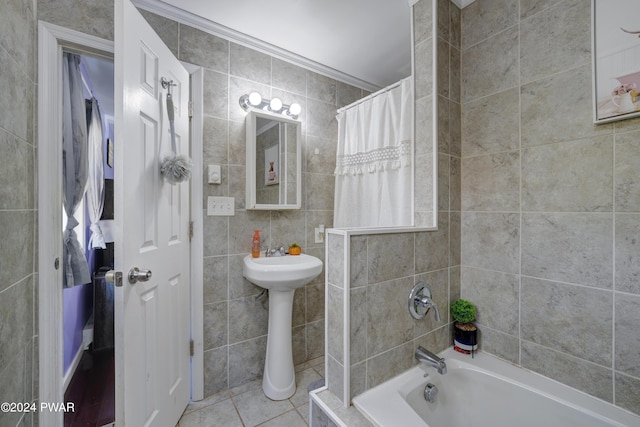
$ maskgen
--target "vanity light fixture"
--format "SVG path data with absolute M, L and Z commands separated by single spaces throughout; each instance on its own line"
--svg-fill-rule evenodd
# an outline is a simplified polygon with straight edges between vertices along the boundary
M 270 100 L 262 98 L 260 94 L 256 92 L 252 92 L 249 94 L 242 95 L 239 100 L 240 105 L 246 112 L 251 108 L 263 110 L 281 114 L 296 119 L 301 112 L 301 106 L 297 103 L 293 103 L 290 105 L 284 104 L 279 98 L 275 97 Z

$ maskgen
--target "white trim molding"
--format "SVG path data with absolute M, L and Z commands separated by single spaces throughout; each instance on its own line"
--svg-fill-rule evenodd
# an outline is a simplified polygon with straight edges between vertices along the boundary
M 309 70 L 362 89 L 372 92 L 379 90 L 379 86 L 340 71 L 256 38 L 178 8 L 155 0 L 132 0 L 136 7 L 173 20 L 179 23 L 184 24 L 224 39 L 258 51 Z

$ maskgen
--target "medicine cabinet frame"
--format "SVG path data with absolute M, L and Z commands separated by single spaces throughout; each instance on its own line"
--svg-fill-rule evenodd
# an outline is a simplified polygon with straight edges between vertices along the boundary
M 245 209 L 250 210 L 292 210 L 301 208 L 302 186 L 302 148 L 301 121 L 292 119 L 281 115 L 267 112 L 251 110 L 245 118 L 246 135 L 246 202 Z M 258 203 L 258 190 L 257 185 L 258 173 L 257 156 L 258 119 L 270 120 L 277 123 L 279 129 L 278 172 L 275 184 L 279 185 L 279 203 Z M 286 131 L 287 125 L 295 126 L 295 156 L 294 175 L 290 172 L 292 156 L 282 155 L 290 152 L 290 139 L 291 133 Z M 295 191 L 291 192 L 286 190 L 291 183 L 295 183 Z M 295 193 L 295 201 L 290 201 L 289 196 Z

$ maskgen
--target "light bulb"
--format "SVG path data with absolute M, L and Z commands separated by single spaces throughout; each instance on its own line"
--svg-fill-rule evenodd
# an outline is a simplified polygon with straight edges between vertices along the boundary
M 282 108 L 283 104 L 281 100 L 278 98 L 273 98 L 270 102 L 269 109 L 275 112 L 279 112 Z
M 257 106 L 262 102 L 262 98 L 260 94 L 256 92 L 252 92 L 249 96 L 249 103 L 253 106 Z
M 290 115 L 295 116 L 299 115 L 301 111 L 301 107 L 300 104 L 296 103 L 294 103 L 290 105 L 289 110 Z

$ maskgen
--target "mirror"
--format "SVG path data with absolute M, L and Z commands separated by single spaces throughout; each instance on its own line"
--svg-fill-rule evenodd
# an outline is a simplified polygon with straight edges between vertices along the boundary
M 250 111 L 246 118 L 246 209 L 267 210 L 300 209 L 301 205 L 301 122 L 268 112 Z

